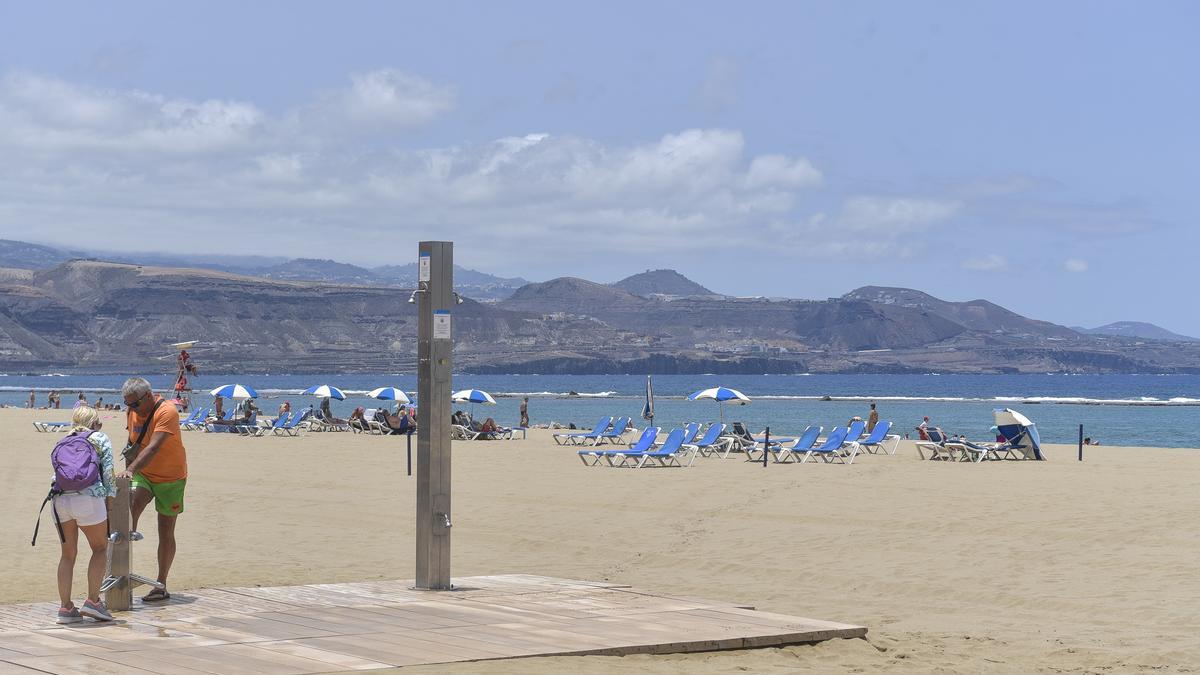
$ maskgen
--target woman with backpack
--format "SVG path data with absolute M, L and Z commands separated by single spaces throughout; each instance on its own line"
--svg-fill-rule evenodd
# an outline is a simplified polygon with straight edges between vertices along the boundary
M 73 427 L 68 436 L 56 445 L 52 454 L 56 488 L 62 491 L 53 498 L 53 512 L 62 537 L 61 556 L 56 573 L 61 604 L 56 621 L 62 625 L 77 622 L 85 616 L 100 621 L 111 621 L 113 617 L 99 598 L 99 589 L 105 573 L 108 538 L 108 509 L 116 492 L 114 477 L 112 444 L 107 435 L 99 431 L 101 425 L 97 411 L 86 405 L 79 405 L 73 412 L 72 421 Z M 75 607 L 71 597 L 79 530 L 82 530 L 91 550 L 87 573 L 88 590 L 86 599 L 82 607 Z

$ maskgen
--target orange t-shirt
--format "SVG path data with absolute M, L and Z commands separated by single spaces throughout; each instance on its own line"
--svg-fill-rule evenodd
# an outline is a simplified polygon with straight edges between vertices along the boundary
M 187 478 L 186 452 L 182 443 L 178 410 L 171 402 L 162 400 L 161 396 L 155 395 L 155 401 L 163 401 L 155 412 L 151 427 L 143 440 L 143 447 L 149 444 L 156 432 L 164 432 L 170 435 L 163 442 L 155 456 L 140 470 L 141 474 L 153 483 L 171 482 Z M 137 415 L 132 411 L 127 411 L 127 422 L 130 443 L 135 442 L 145 424 L 147 415 Z

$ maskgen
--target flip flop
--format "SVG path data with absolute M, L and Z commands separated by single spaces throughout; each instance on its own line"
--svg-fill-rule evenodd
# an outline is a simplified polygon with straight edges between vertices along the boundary
M 158 602 L 170 600 L 171 597 L 169 592 L 164 589 L 155 588 L 146 595 L 142 597 L 142 602 Z

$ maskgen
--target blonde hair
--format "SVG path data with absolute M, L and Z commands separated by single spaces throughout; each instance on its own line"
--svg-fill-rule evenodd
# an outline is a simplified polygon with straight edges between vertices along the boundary
M 91 431 L 99 420 L 99 414 L 96 409 L 86 405 L 80 405 L 74 409 L 72 419 L 73 431 L 85 430 Z

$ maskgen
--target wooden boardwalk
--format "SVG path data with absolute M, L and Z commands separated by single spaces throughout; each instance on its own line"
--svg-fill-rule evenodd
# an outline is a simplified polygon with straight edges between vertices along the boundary
M 867 628 L 763 612 L 720 602 L 654 594 L 625 586 L 524 575 L 455 578 L 458 590 L 447 592 L 410 591 L 410 582 L 393 581 L 258 588 L 219 588 L 174 594 L 170 603 L 152 606 L 135 601 L 135 610 L 118 614 L 117 622 L 102 624 L 89 620 L 63 627 L 53 624 L 56 603 L 0 606 L 0 673 L 185 673 L 256 674 L 313 673 L 531 656 L 654 654 L 774 646 L 864 636 Z

